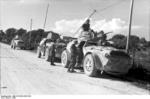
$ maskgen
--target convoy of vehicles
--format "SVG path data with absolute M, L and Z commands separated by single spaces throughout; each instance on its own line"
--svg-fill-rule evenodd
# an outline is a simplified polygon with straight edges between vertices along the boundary
M 104 45 L 99 46 L 96 40 L 100 39 L 96 37 L 93 38 L 95 39 L 82 41 L 82 46 L 83 58 L 78 66 L 83 68 L 86 75 L 91 76 L 96 76 L 96 75 L 98 71 L 103 72 L 104 72 L 115 75 L 123 75 L 128 73 L 132 66 L 131 65 L 131 60 L 129 55 L 125 52 L 121 50 L 115 48 L 111 46 L 106 45 L 102 46 Z M 52 32 L 50 32 L 47 36 L 47 38 L 43 38 L 40 43 L 37 49 L 37 52 L 38 58 L 43 57 L 44 57 L 46 61 L 49 61 L 50 57 L 49 52 L 51 46 L 51 42 L 54 41 L 55 43 L 56 50 L 55 51 L 55 59 L 57 59 L 61 60 L 62 65 L 67 68 L 70 62 L 70 54 L 69 47 L 71 43 L 70 41 L 76 38 L 69 38 L 69 41 L 62 39 L 60 35 L 56 33 Z M 14 38 L 11 43 L 11 48 L 15 49 L 16 48 L 18 47 L 22 49 L 25 49 L 25 45 L 22 39 Z
M 86 75 L 91 76 L 96 76 L 96 75 L 98 71 L 103 72 L 105 72 L 109 74 L 118 75 L 123 75 L 128 73 L 132 66 L 131 65 L 131 61 L 130 57 L 126 52 L 115 48 L 111 46 L 99 46 L 97 42 L 93 40 L 82 41 L 82 46 L 83 58 L 79 66 L 83 68 Z M 47 38 L 43 38 L 40 43 L 37 49 L 37 52 L 38 58 L 43 57 L 45 58 L 45 60 L 49 61 L 50 57 L 49 52 L 49 50 L 51 46 L 51 42 L 54 41 L 56 46 L 55 60 L 56 59 L 60 59 L 63 66 L 67 68 L 70 62 L 70 52 L 68 48 L 69 48 L 71 42 L 64 42 L 68 40 L 65 40 L 61 39 L 59 34 L 52 32 L 50 32 L 47 36 Z M 16 48 L 18 47 L 22 49 L 26 49 L 25 48 L 24 42 L 20 39 L 13 39 L 11 43 L 11 48 L 15 49 Z M 69 41 L 70 41 L 76 38 L 71 38 Z M 99 39 L 95 37 L 95 39 L 96 39 L 98 40 Z

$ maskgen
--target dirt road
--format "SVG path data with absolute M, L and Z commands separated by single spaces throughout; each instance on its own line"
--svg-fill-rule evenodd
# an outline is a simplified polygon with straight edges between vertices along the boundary
M 94 78 L 88 77 L 78 70 L 77 71 L 76 73 L 67 73 L 66 69 L 62 67 L 60 63 L 56 63 L 56 66 L 50 66 L 50 64 L 43 59 L 41 59 L 37 58 L 36 54 L 34 53 L 23 50 L 16 50 L 10 49 L 10 46 L 3 44 L 0 43 L 0 55 L 1 75 L 1 91 L 2 95 L 23 95 L 40 95 L 61 94 L 97 94 L 101 95 L 128 94 L 137 94 L 135 95 L 142 94 L 150 94 L 150 92 L 146 89 L 139 87 L 136 83 L 135 85 L 136 82 L 124 80 L 118 78 L 112 77 L 107 75 L 106 77 L 98 77 Z

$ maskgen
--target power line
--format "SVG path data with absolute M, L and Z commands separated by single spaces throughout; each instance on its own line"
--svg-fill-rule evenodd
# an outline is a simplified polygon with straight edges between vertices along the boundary
M 106 7 L 99 10 L 94 9 L 94 11 L 92 13 L 87 19 L 91 18 L 93 15 L 94 13 L 95 15 L 95 12 L 101 11 L 101 12 L 108 9 L 109 8 L 110 8 L 119 4 L 123 3 L 123 2 L 127 0 L 122 0 L 124 1 L 120 1 L 110 5 Z M 74 34 L 75 34 L 80 30 L 81 26 L 80 26 Z
M 100 11 L 102 12 L 103 11 L 115 6 L 120 4 L 126 1 L 127 0 L 123 0 L 121 1 L 120 1 L 110 5 L 99 10 L 97 10 L 97 12 Z

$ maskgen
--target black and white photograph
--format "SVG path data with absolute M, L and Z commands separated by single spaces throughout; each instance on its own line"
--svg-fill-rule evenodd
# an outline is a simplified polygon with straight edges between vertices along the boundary
M 62 95 L 74 97 L 76 95 L 89 96 L 94 96 L 101 97 L 101 95 L 108 96 L 114 95 L 121 96 L 119 95 L 132 96 L 130 95 L 146 96 L 150 96 L 150 0 L 0 0 L 0 91 L 1 99 L 32 99 L 34 96 L 38 96 L 43 99 L 47 95 L 48 99 L 53 98 L 50 96 L 56 96 Z

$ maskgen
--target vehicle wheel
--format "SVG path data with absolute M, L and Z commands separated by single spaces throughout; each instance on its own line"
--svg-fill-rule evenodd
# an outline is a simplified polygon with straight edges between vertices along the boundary
M 37 53 L 37 57 L 40 58 L 41 58 L 41 52 L 39 47 L 38 46 Z
M 64 50 L 61 55 L 61 62 L 63 67 L 67 68 L 70 62 L 69 59 L 69 52 L 66 50 Z
M 50 49 L 46 48 L 45 55 L 45 60 L 48 61 L 49 61 L 50 57 L 49 54 L 49 50 Z
M 89 55 L 86 55 L 83 62 L 83 66 L 85 74 L 91 77 L 96 76 L 97 72 L 97 68 L 96 68 L 94 60 L 92 54 L 87 54 Z

